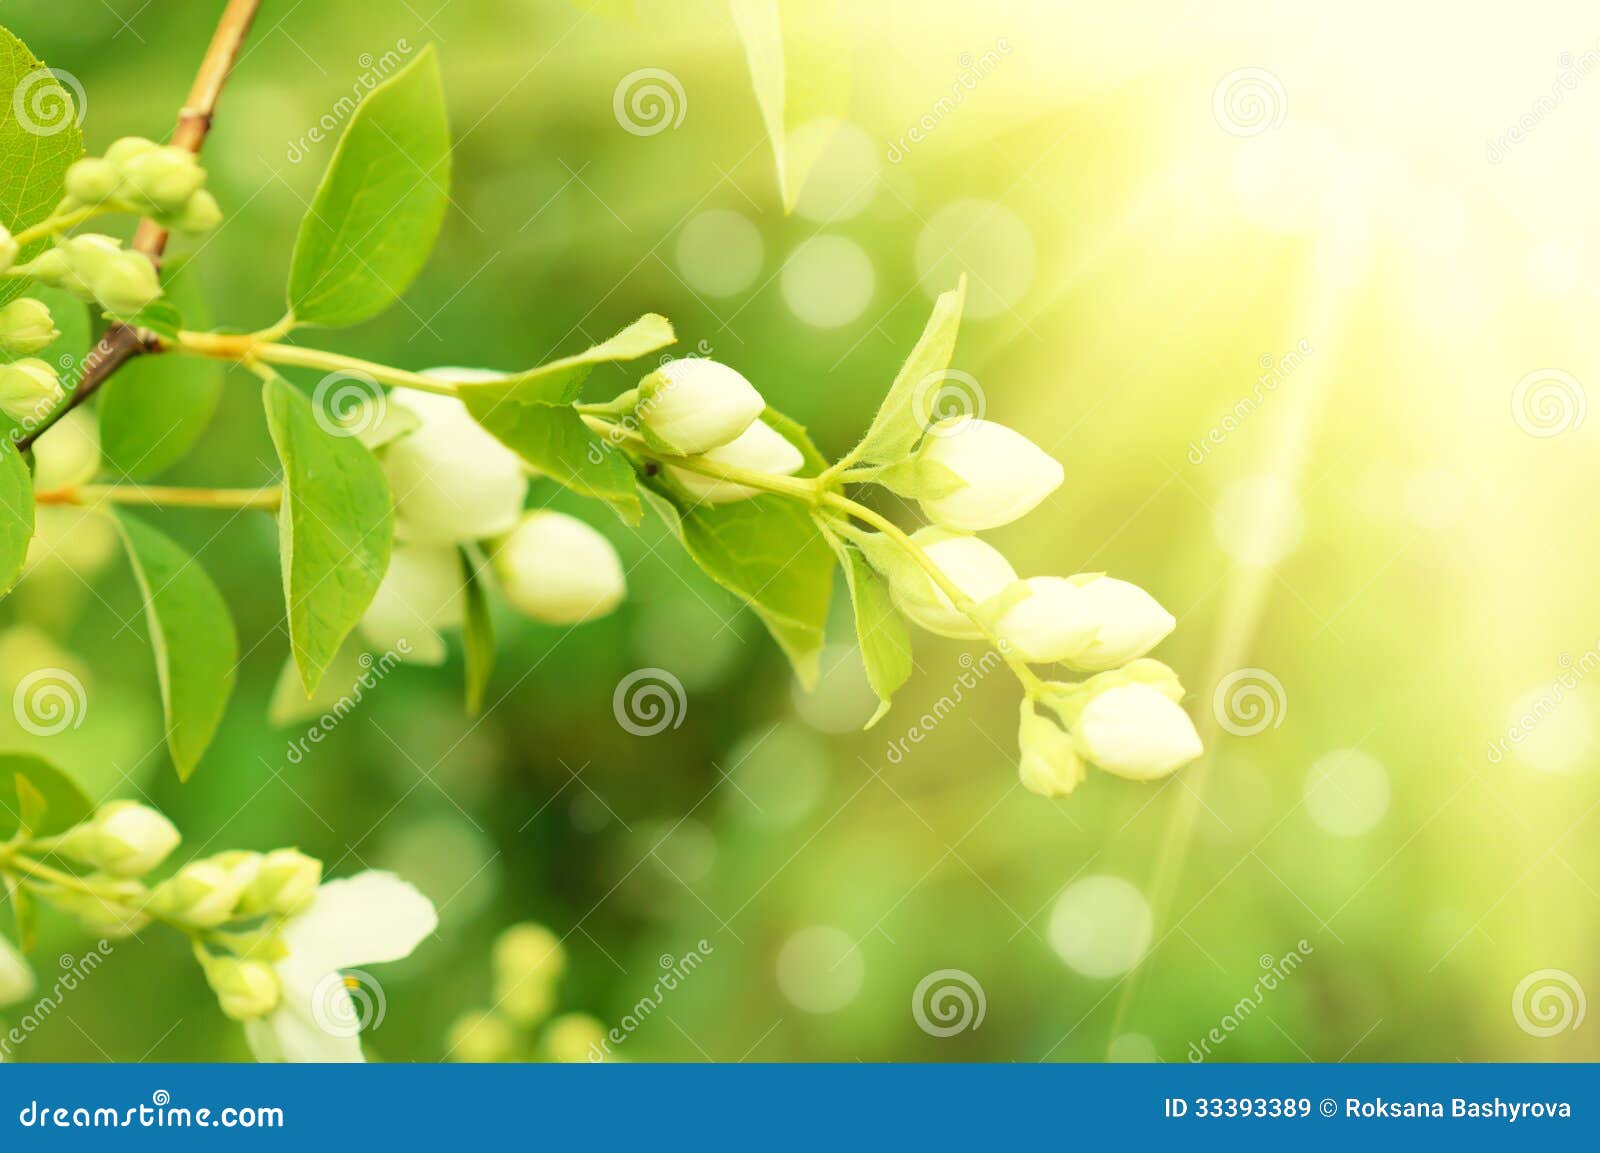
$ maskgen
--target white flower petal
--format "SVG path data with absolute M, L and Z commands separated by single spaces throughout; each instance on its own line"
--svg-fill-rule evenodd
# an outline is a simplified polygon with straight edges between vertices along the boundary
M 999 594 L 1017 580 L 1015 572 L 1003 555 L 979 538 L 928 526 L 911 537 L 954 585 L 973 601 L 980 604 Z M 908 561 L 907 576 L 892 586 L 895 602 L 904 614 L 923 628 L 940 635 L 957 638 L 974 638 L 982 635 L 982 630 L 954 606 L 948 596 L 920 569 L 911 569 Z
M 284 925 L 283 938 L 290 955 L 277 965 L 287 989 L 292 985 L 309 989 L 334 970 L 401 959 L 409 955 L 437 926 L 437 916 L 432 903 L 410 884 L 388 872 L 368 871 L 346 879 L 327 882 L 320 886 L 311 905 Z
M 445 659 L 445 646 L 437 630 L 461 625 L 464 611 L 463 572 L 458 553 L 450 546 L 396 545 L 387 572 L 360 624 L 364 638 L 379 651 L 400 653 L 402 640 L 410 647 L 403 655 L 409 661 L 420 664 L 439 664 Z
M 0 937 L 0 1005 L 8 1005 L 24 999 L 34 992 L 35 980 L 31 967 L 21 953 L 10 944 L 4 937 Z
M 804 459 L 799 449 L 763 421 L 758 420 L 734 440 L 702 454 L 701 459 L 719 465 L 778 476 L 792 475 L 804 465 Z M 733 502 L 758 495 L 759 490 L 748 486 L 717 479 L 682 468 L 668 465 L 667 471 L 690 495 L 705 503 L 714 504 Z
M 393 390 L 388 401 L 408 409 L 421 420 L 419 427 L 387 446 L 380 457 L 395 499 L 397 534 L 408 540 L 431 543 L 449 543 L 476 540 L 509 530 L 520 513 L 529 482 L 520 458 L 477 424 L 460 400 L 404 388 Z
M 312 1004 L 313 994 L 318 991 L 330 1003 L 342 998 L 348 1002 L 349 994 L 341 987 L 319 989 L 315 986 L 291 985 L 285 982 L 279 1007 L 268 1017 L 244 1023 L 246 1040 L 258 1061 L 269 1063 L 359 1063 L 365 1061 L 358 1032 L 331 1032 L 318 1023 Z M 323 1007 L 333 1015 L 324 1019 L 339 1020 L 354 1019 L 354 1007 L 330 1004 Z M 342 1009 L 349 1011 L 347 1016 L 338 1015 Z
M 945 496 L 921 501 L 925 513 L 936 523 L 954 530 L 977 531 L 1003 526 L 1026 514 L 1063 483 L 1064 471 L 1061 464 L 1020 433 L 999 423 L 961 416 L 934 427 L 925 441 L 919 457 L 956 473 L 967 485 Z

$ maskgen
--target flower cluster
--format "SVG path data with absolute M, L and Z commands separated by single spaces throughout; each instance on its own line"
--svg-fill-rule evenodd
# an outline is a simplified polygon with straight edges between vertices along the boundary
M 196 233 L 212 230 L 221 220 L 221 211 L 214 197 L 204 187 L 207 174 L 190 151 L 139 137 L 124 137 L 110 145 L 103 156 L 81 158 L 68 169 L 64 178 L 67 198 L 58 213 L 90 208 L 149 216 L 164 228 Z
M 353 965 L 394 960 L 409 954 L 437 923 L 431 903 L 391 874 L 368 872 L 346 880 L 322 883 L 323 863 L 290 847 L 264 852 L 232 850 L 187 862 L 163 881 L 148 880 L 179 845 L 180 833 L 164 815 L 142 804 L 121 799 L 103 805 L 86 820 L 52 836 L 14 838 L 0 852 L 0 873 L 75 917 L 90 931 L 111 939 L 138 933 L 155 921 L 184 933 L 224 1015 L 245 1024 L 247 1040 L 260 1060 L 360 1061 L 360 1046 L 353 1033 L 324 1024 L 355 1019 L 348 1005 L 329 1004 L 350 996 L 332 975 Z M 19 956 L 7 948 L 0 960 L 0 997 L 26 995 L 33 982 Z
M 480 544 L 490 555 L 490 568 L 509 604 L 530 618 L 550 624 L 573 625 L 610 613 L 625 596 L 625 577 L 619 557 L 608 540 L 585 522 L 556 511 L 523 509 L 532 470 L 472 418 L 461 400 L 400 387 L 387 396 L 387 421 L 394 435 L 376 449 L 395 500 L 396 543 L 387 573 L 361 623 L 368 643 L 392 651 L 402 638 L 409 642 L 408 660 L 437 665 L 446 657 L 440 630 L 461 626 L 464 614 L 462 565 L 458 549 Z M 492 379 L 499 374 L 450 367 L 425 373 L 453 379 Z
M 570 1012 L 550 1018 L 557 999 L 557 986 L 567 967 L 567 957 L 559 939 L 548 928 L 530 921 L 508 927 L 496 941 L 492 955 L 494 1003 L 492 1009 L 464 1014 L 450 1028 L 447 1058 L 468 1063 L 502 1062 L 535 1059 L 566 1063 L 588 1062 L 592 1049 L 604 1039 L 604 1027 L 590 1015 Z

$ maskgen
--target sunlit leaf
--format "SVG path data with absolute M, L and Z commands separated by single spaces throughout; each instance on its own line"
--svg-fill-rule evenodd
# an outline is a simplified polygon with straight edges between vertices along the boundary
M 43 812 L 36 816 L 33 831 L 36 836 L 54 835 L 78 823 L 90 814 L 93 804 L 72 779 L 43 759 L 31 755 L 0 753 L 0 840 L 16 834 L 22 809 L 18 785 L 19 779 L 43 801 Z
M 143 521 L 124 513 L 117 520 L 145 601 L 150 639 L 154 650 L 165 715 L 167 744 L 180 779 L 189 778 L 215 734 L 233 687 L 238 656 L 234 625 L 223 597 L 203 568 L 183 549 Z
M 0 26 L 0 223 L 13 234 L 46 218 L 61 199 L 64 172 L 82 153 L 78 100 L 73 81 L 57 77 L 11 32 Z M 26 285 L 21 279 L 0 278 L 0 305 L 21 294 Z M 24 247 L 17 261 L 29 261 L 48 245 L 42 239 Z
M 398 299 L 423 267 L 437 236 L 447 204 L 450 174 L 450 139 L 437 60 L 430 45 L 417 58 L 366 96 L 347 126 L 300 229 L 293 254 L 288 301 L 298 322 L 327 326 L 349 325 L 377 314 Z
M 904 458 L 920 438 L 931 411 L 929 407 L 952 358 L 958 334 L 966 289 L 964 274 L 955 289 L 941 294 L 936 301 L 931 315 L 920 338 L 901 368 L 862 441 L 846 456 L 849 461 L 859 460 L 875 464 L 893 464 Z
M 318 417 L 310 400 L 278 376 L 266 380 L 263 395 L 269 429 L 283 468 L 284 495 L 279 515 L 281 560 L 292 652 L 308 695 L 314 691 L 343 642 L 368 608 L 387 567 L 393 540 L 392 502 L 386 479 L 376 459 L 356 436 L 330 430 Z
M 570 404 L 578 398 L 584 381 L 597 364 L 638 359 L 673 343 L 676 339 L 672 325 L 666 318 L 656 314 L 646 314 L 607 340 L 578 354 L 553 361 L 524 372 L 493 379 L 455 382 L 462 399 L 492 402 L 509 401 L 558 405 Z M 448 374 L 433 373 L 436 378 L 448 380 Z
M 609 502 L 626 524 L 637 525 L 642 515 L 635 474 L 622 450 L 588 427 L 581 415 L 569 406 L 485 402 L 469 397 L 468 408 L 483 427 L 535 469 L 577 493 Z
M 11 590 L 21 572 L 34 528 L 34 501 L 31 475 L 25 462 L 12 441 L 8 437 L 0 440 L 0 597 Z

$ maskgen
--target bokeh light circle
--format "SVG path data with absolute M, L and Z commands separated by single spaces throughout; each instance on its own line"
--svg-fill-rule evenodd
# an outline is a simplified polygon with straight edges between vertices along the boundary
M 684 280 L 696 291 L 711 296 L 730 296 L 748 289 L 759 276 L 764 259 L 765 246 L 758 228 L 742 214 L 728 209 L 712 209 L 696 215 L 678 233 L 675 249 L 677 267 Z
M 1359 750 L 1342 749 L 1330 752 L 1318 759 L 1309 769 L 1303 787 L 1304 802 L 1309 818 L 1321 829 L 1336 836 L 1351 837 L 1361 836 L 1375 827 L 1387 813 L 1390 800 L 1390 786 L 1387 772 L 1380 762 Z
M 871 301 L 875 288 L 876 276 L 871 260 L 859 244 L 845 237 L 830 235 L 818 235 L 809 239 L 796 248 L 785 263 L 780 280 L 782 295 L 794 315 L 803 322 L 819 328 L 836 328 L 857 320 Z
M 956 201 L 942 208 L 931 218 L 917 239 L 915 256 L 920 286 L 931 299 L 955 286 L 962 271 L 969 275 L 964 315 L 976 319 L 992 317 L 1017 306 L 1033 282 L 1036 260 L 1034 239 L 1028 227 L 1013 211 L 996 202 L 972 199 Z
M 1131 883 L 1119 877 L 1102 874 L 1079 879 L 1062 892 L 1053 909 L 1047 935 L 1052 948 L 1072 970 L 1090 978 L 1116 977 L 1134 968 L 1144 956 L 1153 938 L 1153 914 L 1143 894 Z
M 1305 527 L 1300 499 L 1286 480 L 1270 475 L 1259 475 L 1231 481 L 1220 495 L 1213 514 L 1214 533 L 1220 547 L 1235 561 L 1249 566 L 1270 567 L 1288 557 L 1298 545 Z
M 865 977 L 864 959 L 855 941 L 848 933 L 835 927 L 821 925 L 799 930 L 785 942 L 777 956 L 776 975 L 779 991 L 795 1007 L 807 1013 L 822 1014 L 834 1012 L 850 1004 L 860 993 Z
M 805 155 L 820 147 L 821 151 L 805 179 L 795 204 L 795 212 L 806 219 L 827 222 L 849 219 L 860 214 L 872 201 L 878 191 L 880 172 L 878 150 L 871 137 L 860 127 L 850 122 L 824 119 L 803 123 L 789 135 L 790 155 Z

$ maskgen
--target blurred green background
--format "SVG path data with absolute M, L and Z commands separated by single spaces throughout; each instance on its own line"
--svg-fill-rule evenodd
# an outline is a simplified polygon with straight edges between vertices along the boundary
M 567 634 L 497 611 L 500 656 L 483 720 L 464 717 L 459 666 L 395 671 L 298 764 L 265 713 L 286 650 L 273 521 L 260 514 L 162 513 L 229 596 L 246 656 L 223 731 L 194 779 L 180 788 L 161 749 L 159 696 L 133 581 L 102 533 L 80 525 L 0 608 L 0 690 L 42 665 L 72 669 L 87 688 L 81 727 L 35 738 L 0 709 L 0 746 L 45 754 L 101 796 L 147 794 L 185 830 L 185 852 L 298 843 L 338 874 L 393 867 L 439 904 L 440 931 L 404 963 L 379 969 L 388 1011 L 366 1042 L 375 1060 L 438 1060 L 456 1016 L 491 1001 L 489 948 L 507 924 L 537 919 L 562 936 L 572 959 L 559 1004 L 613 1026 L 704 938 L 707 958 L 616 1051 L 628 1059 L 1185 1060 L 1212 1028 L 1216 1060 L 1596 1059 L 1595 1027 L 1534 1035 L 1524 977 L 1553 968 L 1577 989 L 1600 990 L 1600 791 L 1597 782 L 1596 435 L 1581 382 L 1594 378 L 1596 22 L 1583 4 L 1548 5 L 1492 29 L 1369 3 L 1318 14 L 1270 5 L 861 4 L 831 33 L 853 82 L 851 107 L 793 215 L 784 215 L 740 44 L 720 2 L 582 6 L 551 0 L 413 0 L 389 5 L 266 0 L 203 154 L 229 222 L 191 251 L 221 326 L 255 329 L 279 317 L 293 231 L 333 146 L 305 136 L 384 54 L 439 45 L 456 143 L 452 209 L 432 262 L 402 305 L 324 345 L 391 364 L 517 368 L 585 347 L 648 310 L 671 317 L 684 347 L 733 364 L 836 455 L 863 430 L 938 292 L 968 270 L 974 295 L 954 365 L 973 376 L 988 416 L 1019 428 L 1066 463 L 1068 484 L 1027 520 L 990 535 L 1024 575 L 1105 570 L 1149 588 L 1180 620 L 1158 655 L 1183 675 L 1210 757 L 1153 787 L 1095 774 L 1069 799 L 1045 802 L 1016 784 L 1014 682 L 986 675 L 935 725 L 920 719 L 953 693 L 978 650 L 919 636 L 916 676 L 877 729 L 844 611 L 819 693 L 804 697 L 756 620 L 697 573 L 654 521 L 633 533 L 598 507 L 556 497 L 614 540 L 628 567 L 629 600 L 616 615 Z M 0 20 L 87 90 L 86 145 L 169 132 L 220 3 L 3 1 Z M 14 1053 L 18 1060 L 248 1059 L 178 938 L 152 931 L 124 945 Z M 274 476 L 255 385 L 240 372 L 204 442 L 162 481 L 244 487 Z M 668 669 L 688 690 L 681 726 L 644 738 L 618 726 L 612 690 L 638 667 Z M 627 131 L 613 111 L 619 81 L 649 67 L 681 84 L 682 122 L 650 136 Z M 918 1025 L 918 983 L 947 968 L 983 990 L 984 1019 L 945 1037 Z M 49 918 L 34 962 L 42 974 L 91 943 L 65 919 Z M 1264 119 L 1227 105 L 1228 78 L 1241 68 L 1265 103 Z M 1236 1006 L 1291 951 L 1302 963 L 1244 1015 Z M 615 368 L 591 379 L 595 398 L 633 383 Z M 1490 752 L 1525 712 L 1536 716 L 1504 756 Z M 892 754 L 912 726 L 928 738 Z

